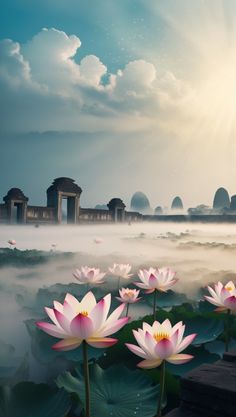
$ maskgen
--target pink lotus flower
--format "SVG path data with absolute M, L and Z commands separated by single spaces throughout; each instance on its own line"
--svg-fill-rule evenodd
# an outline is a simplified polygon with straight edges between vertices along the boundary
M 118 300 L 126 304 L 128 303 L 132 304 L 137 302 L 142 298 L 137 298 L 139 294 L 140 291 L 135 289 L 123 288 L 120 290 L 119 291 L 120 297 L 116 297 L 117 299 Z
M 114 263 L 113 267 L 110 267 L 109 270 L 111 274 L 119 278 L 128 279 L 134 274 L 129 274 L 129 273 L 131 269 L 131 265 L 129 264 L 118 264 Z
M 87 266 L 83 266 L 85 267 L 81 267 L 81 270 L 77 269 L 76 270 L 73 274 L 76 279 L 78 280 L 78 284 L 101 284 L 105 281 L 102 280 L 106 273 L 100 272 L 100 269 L 96 268 L 91 268 Z
M 183 337 L 185 326 L 181 321 L 172 327 L 170 322 L 167 318 L 162 324 L 157 321 L 154 322 L 152 326 L 144 322 L 142 329 L 134 330 L 133 331 L 134 336 L 139 346 L 131 344 L 125 344 L 135 355 L 145 359 L 138 364 L 138 367 L 150 369 L 157 367 L 164 361 L 174 364 L 184 364 L 193 358 L 193 356 L 188 354 L 179 354 L 183 350 L 192 342 L 196 335 L 197 334 L 192 334 L 184 338 Z
M 151 267 L 149 270 L 144 269 L 139 271 L 138 275 L 139 277 L 142 282 L 135 282 L 135 284 L 139 287 L 143 289 L 146 289 L 145 293 L 153 293 L 155 290 L 165 292 L 173 286 L 178 280 L 179 279 L 175 278 L 176 273 L 169 268 L 165 267 L 156 269 Z
M 99 348 L 110 347 L 116 343 L 117 339 L 106 337 L 120 330 L 130 319 L 126 317 L 119 318 L 126 304 L 122 304 L 108 317 L 111 301 L 111 296 L 109 293 L 97 303 L 93 294 L 90 290 L 83 298 L 80 303 L 73 295 L 68 293 L 65 298 L 63 305 L 54 300 L 54 308 L 44 308 L 53 323 L 41 322 L 37 322 L 36 325 L 45 332 L 50 335 L 64 340 L 62 340 L 51 347 L 58 351 L 63 351 L 72 350 L 80 346 L 83 341 L 92 346 Z
M 104 241 L 100 238 L 95 238 L 94 241 L 94 243 L 99 244 L 103 242 Z
M 11 246 L 15 246 L 16 245 L 16 241 L 13 239 L 9 239 L 11 240 L 8 240 L 9 245 Z
M 222 311 L 227 310 L 236 311 L 236 289 L 234 283 L 230 280 L 225 286 L 220 282 L 219 281 L 216 285 L 215 283 L 214 289 L 209 286 L 207 287 L 212 297 L 208 296 L 204 296 L 205 299 L 212 304 L 217 306 L 216 311 Z

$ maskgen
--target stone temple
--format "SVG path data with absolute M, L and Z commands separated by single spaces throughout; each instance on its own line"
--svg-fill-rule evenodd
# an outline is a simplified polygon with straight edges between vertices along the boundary
M 63 221 L 62 203 L 65 198 L 67 203 L 66 218 L 66 222 L 72 224 L 92 222 L 134 222 L 141 219 L 142 215 L 136 212 L 130 212 L 125 210 L 125 205 L 121 199 L 117 198 L 111 199 L 107 205 L 108 210 L 85 208 L 80 208 L 80 198 L 82 190 L 72 178 L 61 177 L 55 179 L 52 184 L 47 190 L 47 206 L 34 206 L 28 204 L 29 200 L 19 188 L 13 188 L 8 191 L 7 195 L 3 198 L 4 204 L 0 204 L 0 223 L 41 224 L 61 224 Z

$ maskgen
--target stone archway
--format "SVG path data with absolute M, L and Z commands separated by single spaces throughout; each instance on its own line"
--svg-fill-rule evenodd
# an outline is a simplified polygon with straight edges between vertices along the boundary
M 8 222 L 11 223 L 17 223 L 21 224 L 26 223 L 27 213 L 27 209 L 28 199 L 24 194 L 21 189 L 17 188 L 11 188 L 3 199 L 7 208 L 7 214 Z
M 67 223 L 76 224 L 79 220 L 80 196 L 82 189 L 76 184 L 75 184 L 74 180 L 69 178 L 64 177 L 60 177 L 55 179 L 52 184 L 47 191 L 47 206 L 55 209 L 55 222 L 61 224 L 63 219 L 62 214 L 62 200 L 65 199 L 67 200 Z
M 114 198 L 110 200 L 110 201 L 107 205 L 110 212 L 111 212 L 113 221 L 116 222 L 124 222 L 125 220 L 125 207 L 126 207 L 122 200 L 118 198 Z

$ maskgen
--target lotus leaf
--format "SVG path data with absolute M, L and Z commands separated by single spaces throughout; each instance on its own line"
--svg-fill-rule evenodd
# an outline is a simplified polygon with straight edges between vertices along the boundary
M 149 417 L 155 414 L 157 406 L 157 399 L 159 391 L 159 386 L 153 386 L 149 378 L 146 377 L 144 373 L 138 370 L 132 371 L 123 366 L 116 365 L 104 370 L 96 364 L 90 366 L 91 402 L 91 417 L 96 417 L 100 416 L 105 417 L 128 417 L 132 416 L 141 417 Z M 73 376 L 69 373 L 59 376 L 57 380 L 57 386 L 65 388 L 68 392 L 75 393 L 76 392 L 83 405 L 85 402 L 84 383 L 82 371 L 77 369 L 77 375 Z

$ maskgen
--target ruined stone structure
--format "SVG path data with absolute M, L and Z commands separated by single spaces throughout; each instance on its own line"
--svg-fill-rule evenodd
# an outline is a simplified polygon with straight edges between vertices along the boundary
M 66 222 L 72 224 L 95 222 L 134 222 L 142 219 L 142 215 L 136 212 L 126 212 L 125 205 L 122 200 L 118 198 L 114 198 L 107 204 L 108 210 L 85 208 L 80 208 L 80 197 L 82 190 L 73 179 L 63 177 L 55 179 L 52 184 L 47 190 L 47 206 L 34 206 L 28 205 L 28 199 L 19 188 L 13 188 L 8 191 L 7 195 L 3 198 L 4 204 L 0 204 L 0 223 L 38 224 L 42 223 L 49 224 L 60 224 L 63 222 L 62 201 L 66 198 L 67 204 Z
M 62 223 L 62 200 L 65 199 L 67 200 L 67 223 L 77 223 L 79 219 L 80 201 L 80 197 L 82 190 L 73 180 L 69 178 L 65 178 L 61 177 L 54 180 L 51 186 L 47 190 L 47 207 L 53 207 L 55 211 L 54 216 L 55 214 L 55 223 Z
M 0 224 L 3 223 L 13 224 L 17 223 L 22 224 L 60 224 L 62 223 L 77 224 L 100 222 L 105 223 L 122 222 L 131 223 L 139 221 L 162 221 L 185 222 L 215 222 L 236 223 L 236 195 L 231 197 L 230 208 L 226 209 L 221 213 L 214 213 L 209 207 L 209 212 L 198 213 L 189 208 L 188 214 L 183 214 L 179 213 L 166 215 L 160 206 L 157 207 L 154 214 L 142 211 L 142 208 L 147 207 L 146 202 L 150 210 L 149 201 L 141 196 L 141 208 L 131 211 L 126 211 L 126 207 L 123 201 L 119 198 L 112 198 L 107 205 L 107 209 L 102 207 L 96 208 L 84 208 L 80 206 L 80 198 L 82 190 L 73 179 L 65 177 L 55 178 L 52 184 L 47 190 L 47 206 L 37 206 L 29 205 L 29 200 L 20 188 L 11 188 L 3 199 L 4 203 L 0 204 Z M 66 209 L 62 202 L 66 199 Z M 181 199 L 179 198 L 178 207 L 180 208 Z M 133 197 L 136 196 L 140 197 L 140 193 L 136 193 Z M 131 209 L 135 206 L 131 205 Z
M 180 382 L 181 390 L 181 398 L 180 407 L 165 415 L 167 417 L 235 417 L 236 405 L 236 350 L 233 350 L 223 355 L 223 359 L 218 361 L 213 364 L 203 364 L 189 372 L 182 377 Z

